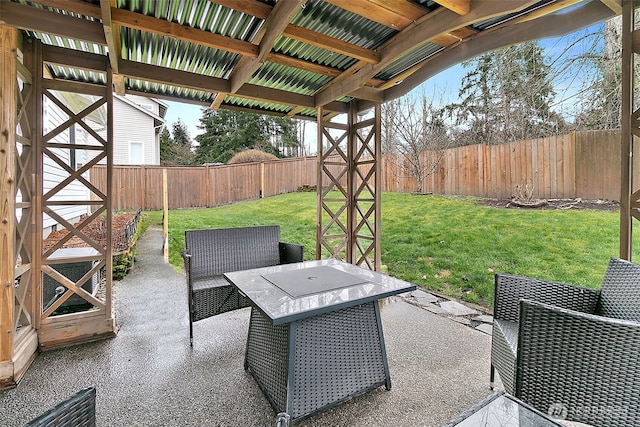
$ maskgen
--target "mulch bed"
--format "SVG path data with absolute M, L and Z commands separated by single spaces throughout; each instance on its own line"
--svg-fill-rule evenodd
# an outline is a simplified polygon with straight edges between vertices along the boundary
M 125 227 L 136 215 L 132 213 L 114 214 L 112 221 L 112 236 L 113 254 L 128 250 L 128 243 L 125 234 Z M 104 216 L 100 216 L 80 230 L 89 237 L 99 243 L 101 247 L 106 247 L 106 220 Z M 68 234 L 69 230 L 63 230 L 55 231 L 50 233 L 43 243 L 43 249 L 47 250 Z M 61 247 L 65 248 L 84 247 L 90 246 L 86 242 L 79 238 L 74 236 Z M 73 225 L 77 228 L 83 222 L 81 221 Z
M 608 200 L 586 200 L 579 198 L 573 199 L 548 199 L 540 200 L 547 203 L 532 203 L 527 206 L 525 203 L 521 203 L 516 200 L 510 199 L 482 199 L 480 203 L 484 205 L 499 208 L 514 209 L 537 210 L 587 210 L 610 211 L 616 212 L 619 211 L 619 204 Z

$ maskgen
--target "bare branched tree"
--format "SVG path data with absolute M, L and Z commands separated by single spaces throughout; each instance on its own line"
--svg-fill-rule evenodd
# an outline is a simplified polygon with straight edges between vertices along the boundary
M 397 172 L 401 178 L 410 177 L 417 181 L 416 193 L 423 193 L 423 183 L 425 179 L 436 171 L 444 156 L 444 150 L 451 146 L 446 124 L 443 118 L 444 113 L 442 109 L 436 109 L 423 93 L 418 99 L 407 97 L 392 101 L 383 105 L 382 112 L 382 136 L 383 152 L 390 154 L 399 159 Z

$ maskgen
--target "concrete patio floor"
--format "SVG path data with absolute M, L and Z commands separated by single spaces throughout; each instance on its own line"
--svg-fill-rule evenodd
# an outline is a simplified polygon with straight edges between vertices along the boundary
M 189 346 L 185 278 L 162 261 L 162 237 L 160 229 L 149 229 L 139 241 L 137 262 L 131 273 L 123 280 L 114 284 L 114 308 L 120 329 L 118 335 L 112 339 L 40 353 L 18 387 L 0 393 L 0 426 L 19 426 L 83 388 L 94 385 L 97 390 L 97 424 L 101 426 L 275 426 L 275 413 L 250 374 L 243 370 L 244 347 L 249 319 L 249 308 L 194 323 L 194 347 Z M 401 298 L 385 300 L 381 313 L 393 388 L 389 392 L 382 387 L 325 412 L 295 423 L 300 426 L 438 426 L 491 393 L 488 386 L 490 335 L 408 303 Z

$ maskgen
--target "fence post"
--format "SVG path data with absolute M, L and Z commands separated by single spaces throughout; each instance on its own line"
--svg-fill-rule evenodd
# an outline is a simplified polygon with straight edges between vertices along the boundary
M 207 207 L 211 206 L 211 202 L 209 194 L 209 165 L 204 165 L 204 182 L 206 194 L 206 198 L 204 202 L 205 203 L 205 207 Z
M 168 190 L 167 169 L 163 167 L 163 257 L 165 262 L 168 262 Z
M 578 193 L 577 177 L 576 174 L 577 169 L 579 160 L 577 157 L 577 143 L 576 132 L 572 129 L 569 134 L 570 138 L 570 147 L 572 151 L 573 155 L 573 162 L 570 180 L 572 188 L 570 197 L 577 197 Z
M 140 170 L 141 177 L 140 175 L 141 190 L 141 196 L 140 205 L 142 210 L 144 211 L 145 209 L 145 204 L 146 182 L 146 173 L 145 166 L 141 164 Z
M 265 187 L 264 189 L 265 181 L 265 175 L 264 177 L 265 171 L 265 166 L 264 162 L 260 162 L 260 198 L 264 198 L 265 196 Z

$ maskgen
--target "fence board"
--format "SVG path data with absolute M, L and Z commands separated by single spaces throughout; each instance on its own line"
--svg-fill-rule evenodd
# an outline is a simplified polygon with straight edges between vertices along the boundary
M 620 200 L 620 133 L 616 131 L 606 133 L 593 131 L 576 133 L 575 155 L 576 161 L 576 196 L 587 199 L 593 199 L 602 198 L 610 200 Z

